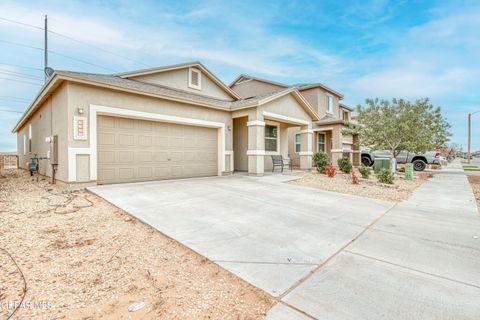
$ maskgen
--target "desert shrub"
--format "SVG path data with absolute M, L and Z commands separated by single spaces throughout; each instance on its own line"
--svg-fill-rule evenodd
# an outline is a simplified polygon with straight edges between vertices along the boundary
M 392 173 L 386 168 L 382 168 L 384 169 L 381 169 L 377 176 L 379 182 L 389 184 L 393 184 L 394 182 L 394 177 Z
M 358 169 L 362 177 L 362 178 L 367 179 L 369 178 L 370 170 L 370 168 L 365 166 L 360 166 L 362 167 L 358 167 L 360 168 Z
M 336 169 L 332 164 L 328 164 L 325 168 L 324 170 L 327 176 L 332 178 L 334 177 L 336 173 Z
M 328 165 L 329 161 L 328 155 L 324 152 L 319 152 L 315 154 L 314 153 L 313 160 L 314 164 L 316 167 L 318 172 L 320 173 L 324 173 L 325 171 L 326 166 Z
M 350 157 L 343 157 L 339 159 L 338 160 L 338 165 L 341 171 L 345 173 L 350 173 L 350 172 L 352 168 L 352 164 L 349 158 Z

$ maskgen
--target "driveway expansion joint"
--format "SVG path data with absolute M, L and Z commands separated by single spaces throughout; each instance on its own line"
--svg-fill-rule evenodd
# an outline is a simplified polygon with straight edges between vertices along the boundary
M 357 240 L 368 230 L 396 207 L 398 203 L 395 203 L 387 209 L 371 222 L 359 233 L 353 238 L 345 244 L 339 249 L 319 264 L 312 270 L 298 281 L 292 286 L 279 296 L 279 299 L 283 299 L 287 295 L 298 287 L 307 280 L 324 266 L 346 249 L 347 247 Z
M 468 283 L 458 280 L 443 276 L 413 268 L 405 266 L 385 260 L 377 258 L 367 255 L 348 250 L 344 250 L 345 253 L 348 253 L 357 256 L 387 264 L 411 271 L 434 277 L 464 285 L 480 289 L 480 286 L 473 284 Z

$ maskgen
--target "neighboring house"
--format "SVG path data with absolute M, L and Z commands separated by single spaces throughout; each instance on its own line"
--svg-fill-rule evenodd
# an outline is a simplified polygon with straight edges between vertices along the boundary
M 344 155 L 348 155 L 351 159 L 354 165 L 359 165 L 361 156 L 358 146 L 357 136 L 347 135 L 342 134 L 342 130 L 346 128 L 345 122 L 350 122 L 353 109 L 339 102 L 343 99 L 343 95 L 319 83 L 289 85 L 259 78 L 247 75 L 240 75 L 231 83 L 230 88 L 234 90 L 239 96 L 245 99 L 251 96 L 284 90 L 291 88 L 297 89 L 313 108 L 319 120 L 314 120 L 312 127 L 309 132 L 313 133 L 311 142 L 307 142 L 312 144 L 312 152 L 324 151 L 328 154 L 333 164 L 337 166 L 337 160 Z M 291 127 L 288 131 L 288 142 L 289 153 L 294 165 L 301 165 L 300 158 L 305 155 L 302 145 L 306 142 L 302 140 L 302 134 L 306 131 L 298 127 Z
M 260 93 L 253 97 L 244 98 L 223 83 L 199 62 L 183 64 L 110 75 L 62 71 L 55 71 L 13 130 L 16 134 L 20 168 L 26 168 L 31 157 L 47 158 L 40 161 L 40 173 L 50 177 L 54 171 L 57 180 L 61 183 L 80 186 L 86 185 L 221 175 L 228 174 L 235 170 L 247 171 L 251 175 L 260 176 L 271 167 L 270 154 L 289 155 L 288 128 L 295 128 L 300 134 L 301 147 L 297 150 L 301 169 L 311 169 L 312 157 L 312 124 L 319 120 L 318 106 L 310 103 L 308 98 L 295 87 L 283 87 L 278 90 Z

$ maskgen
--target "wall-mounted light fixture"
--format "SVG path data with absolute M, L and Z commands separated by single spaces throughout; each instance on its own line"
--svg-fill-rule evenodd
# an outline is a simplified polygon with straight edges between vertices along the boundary
M 232 128 L 229 124 L 227 127 L 228 132 L 229 131 L 233 130 L 232 129 Z
M 77 111 L 79 115 L 85 114 L 84 113 L 85 111 L 83 107 L 81 106 L 77 108 Z

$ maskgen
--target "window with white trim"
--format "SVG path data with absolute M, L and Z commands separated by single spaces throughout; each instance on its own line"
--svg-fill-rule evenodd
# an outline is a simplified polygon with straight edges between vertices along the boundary
M 333 96 L 327 94 L 326 97 L 326 111 L 330 113 L 333 113 Z
M 192 68 L 190 68 L 189 71 L 189 87 L 192 88 L 199 90 L 201 90 L 201 87 L 202 75 L 200 70 Z
M 28 146 L 28 150 L 31 154 L 32 150 L 32 126 L 33 125 L 29 124 L 29 133 Z
M 23 134 L 23 155 L 26 155 L 27 151 L 27 141 L 26 136 L 27 135 Z
M 301 151 L 301 134 L 296 134 L 295 137 L 295 152 L 298 153 Z
M 340 119 L 343 120 L 348 121 L 349 119 L 349 112 L 344 110 L 340 109 Z
M 265 150 L 268 151 L 274 151 L 274 152 L 278 151 L 278 126 L 272 125 L 265 125 Z
M 325 144 L 325 134 L 319 132 L 317 140 L 318 148 L 318 152 L 324 152 L 326 151 Z

